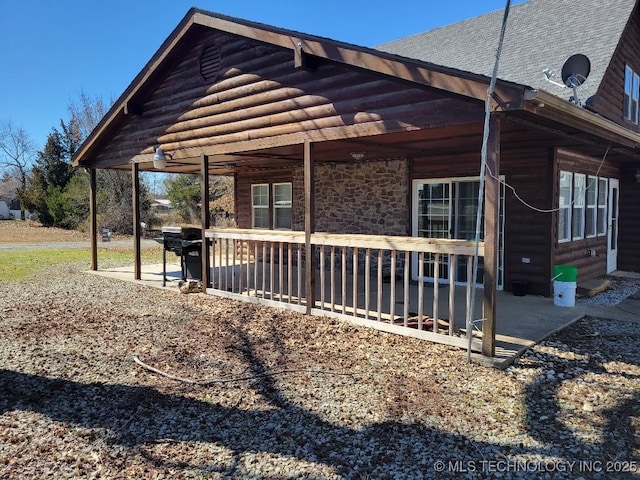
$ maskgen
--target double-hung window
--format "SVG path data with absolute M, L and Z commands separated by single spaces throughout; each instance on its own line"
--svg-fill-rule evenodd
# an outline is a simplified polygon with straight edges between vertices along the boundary
M 292 183 L 279 183 L 273 185 L 274 209 L 274 229 L 291 229 L 292 223 Z
M 292 227 L 292 183 L 281 183 L 267 184 L 255 184 L 251 186 L 252 224 L 252 228 L 261 229 L 275 229 L 290 230 Z
M 572 210 L 572 183 L 573 175 L 569 172 L 562 171 L 560 174 L 559 199 L 558 224 L 558 242 L 565 242 L 571 240 Z
M 585 234 L 587 238 L 595 237 L 597 228 L 597 205 L 598 198 L 597 194 L 598 186 L 598 177 L 589 176 L 587 177 L 586 196 L 585 228 Z
M 608 194 L 608 182 L 606 178 L 598 178 L 598 182 L 597 221 L 597 236 L 603 236 L 607 234 L 607 216 Z
M 584 174 L 561 171 L 560 176 L 558 212 L 558 243 L 603 236 L 607 234 L 608 183 L 608 179 Z
M 252 185 L 252 228 L 261 229 L 270 229 L 269 214 L 269 184 L 258 184 L 256 185 Z
M 625 68 L 624 93 L 624 105 L 623 109 L 624 118 L 631 121 L 636 124 L 638 124 L 639 116 L 640 83 L 640 76 L 627 65 Z
M 573 222 L 573 239 L 575 240 L 584 238 L 585 230 L 585 198 L 586 176 L 583 174 L 578 174 L 574 174 L 573 195 L 573 212 L 572 216 Z

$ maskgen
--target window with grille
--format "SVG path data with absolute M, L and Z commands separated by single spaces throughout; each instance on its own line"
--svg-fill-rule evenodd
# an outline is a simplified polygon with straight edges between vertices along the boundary
M 558 222 L 558 242 L 564 242 L 572 240 L 571 234 L 572 198 L 573 191 L 572 187 L 573 173 L 562 171 L 560 174 Z
M 256 185 L 252 185 L 252 228 L 263 229 L 270 229 L 269 214 L 269 184 L 258 184 Z
M 640 76 L 627 65 L 625 68 L 624 95 L 624 118 L 631 121 L 636 124 L 638 124 L 639 116 L 640 81 Z
M 264 184 L 255 184 L 251 186 L 252 224 L 252 228 L 261 229 L 271 229 L 290 230 L 292 227 L 292 183 L 278 183 L 270 184 L 266 183 Z

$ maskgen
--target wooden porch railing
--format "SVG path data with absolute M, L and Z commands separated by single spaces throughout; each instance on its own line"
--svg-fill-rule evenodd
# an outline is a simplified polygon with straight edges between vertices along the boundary
M 445 270 L 449 279 L 456 278 L 456 269 L 464 268 L 467 280 L 471 278 L 475 243 L 471 241 L 408 237 L 315 233 L 310 236 L 315 255 L 315 291 L 311 296 L 305 293 L 305 232 L 232 229 L 211 229 L 206 231 L 206 237 L 217 244 L 212 261 L 212 288 L 206 290 L 211 294 L 305 312 L 308 298 L 314 298 L 312 314 L 333 316 L 386 331 L 454 345 L 467 348 L 467 340 L 459 334 L 460 326 L 467 325 L 471 312 L 471 282 L 467 282 L 462 300 L 459 286 L 457 297 L 455 282 L 449 282 L 447 295 L 441 295 L 440 273 Z M 410 278 L 411 255 L 418 255 L 417 282 Z M 425 282 L 425 259 L 429 264 L 433 281 Z M 479 254 L 484 256 L 484 244 L 480 243 Z M 456 312 L 456 304 L 461 305 L 463 312 Z

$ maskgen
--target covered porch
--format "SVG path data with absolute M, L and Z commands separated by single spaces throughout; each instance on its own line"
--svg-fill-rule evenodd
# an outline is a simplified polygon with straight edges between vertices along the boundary
M 461 346 L 468 344 L 459 331 L 474 321 L 484 332 L 474 345 L 486 357 L 496 356 L 498 319 L 525 315 L 497 304 L 508 297 L 498 290 L 499 283 L 524 279 L 537 286 L 540 295 L 548 295 L 554 256 L 557 196 L 557 148 L 568 148 L 587 158 L 593 170 L 604 153 L 614 178 L 620 161 L 628 161 L 636 146 L 636 135 L 573 104 L 527 86 L 498 80 L 487 112 L 489 78 L 364 48 L 192 9 L 73 157 L 74 165 L 91 169 L 92 270 L 97 270 L 96 169 L 122 169 L 131 171 L 135 246 L 133 279 L 142 280 L 143 271 L 140 259 L 140 172 L 198 174 L 201 188 L 202 280 L 208 293 L 298 310 L 310 315 L 332 315 L 382 329 Z M 234 177 L 237 230 L 222 231 L 211 228 L 209 176 L 226 175 Z M 287 226 L 278 223 L 276 189 L 284 184 L 290 190 Z M 501 204 L 503 176 L 538 210 L 527 208 L 508 191 Z M 415 184 L 437 187 L 448 192 L 427 197 L 429 187 L 422 187 L 423 198 L 411 190 Z M 483 178 L 484 195 L 461 194 L 460 187 L 472 187 Z M 441 279 L 467 278 L 466 287 L 440 286 Z M 482 281 L 471 271 L 475 253 L 483 260 Z M 483 208 L 482 233 L 467 224 Z M 264 187 L 266 203 L 257 205 L 258 191 Z M 471 285 L 477 281 L 484 285 L 475 295 Z M 479 160 L 485 146 L 486 162 Z
M 325 270 L 316 269 L 312 313 L 318 316 L 328 316 L 389 333 L 425 339 L 466 349 L 468 345 L 466 327 L 467 308 L 470 295 L 468 285 L 441 285 L 435 289 L 433 283 L 410 280 L 407 286 L 403 273 L 393 281 L 385 275 L 379 285 L 377 268 L 373 268 L 367 277 L 363 271 L 355 277 L 350 270 L 342 277 L 342 248 L 333 246 L 335 265 L 331 272 L 331 247 L 326 247 L 324 256 Z M 271 258 L 277 260 L 281 246 L 279 242 L 261 242 L 247 241 L 253 248 L 248 249 L 237 242 L 233 255 L 234 242 L 218 239 L 210 258 L 210 276 L 214 283 L 206 292 L 211 295 L 304 313 L 307 308 L 305 269 L 297 261 L 300 244 L 282 243 L 285 263 L 271 262 Z M 509 292 L 497 291 L 496 298 L 499 308 L 496 315 L 495 354 L 491 357 L 481 355 L 482 332 L 474 328 L 471 354 L 474 360 L 491 366 L 506 367 L 529 347 L 591 312 L 593 307 L 579 304 L 571 308 L 555 306 L 552 298 L 533 295 L 515 296 Z M 181 278 L 181 269 L 179 257 L 168 256 L 166 287 L 163 284 L 163 264 L 141 264 L 139 279 L 135 279 L 134 266 L 101 269 L 91 272 L 98 275 L 176 292 Z M 483 290 L 478 290 L 474 300 L 474 310 L 477 319 L 482 318 Z M 440 320 L 434 333 L 433 313 L 436 303 Z M 268 254 L 264 261 L 255 258 L 256 244 L 259 258 L 265 247 Z M 209 231 L 209 235 L 232 236 L 228 229 L 225 233 Z M 357 291 L 357 311 L 353 307 L 353 291 Z M 292 262 L 288 264 L 289 249 L 284 245 L 292 245 Z M 354 258 L 352 249 L 347 251 L 347 259 Z M 422 311 L 422 326 L 420 326 L 419 312 Z M 361 255 L 361 267 L 367 262 Z M 275 255 L 269 258 L 272 245 Z

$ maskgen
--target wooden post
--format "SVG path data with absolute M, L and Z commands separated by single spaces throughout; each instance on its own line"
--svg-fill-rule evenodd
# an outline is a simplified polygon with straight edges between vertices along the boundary
M 484 315 L 482 349 L 483 355 L 491 357 L 495 355 L 496 314 L 497 268 L 498 249 L 500 186 L 499 182 L 500 160 L 500 120 L 497 116 L 492 114 L 490 120 L 490 132 L 487 147 L 484 200 L 485 207 L 485 242 L 483 306 Z
M 311 241 L 311 235 L 315 230 L 315 186 L 313 145 L 311 141 L 305 139 L 304 146 L 304 184 L 305 206 L 305 258 L 306 280 L 306 313 L 310 314 L 315 305 L 315 270 L 314 253 Z
M 133 220 L 134 248 L 134 277 L 137 281 L 141 279 L 141 246 L 140 242 L 141 232 L 140 198 L 139 166 L 139 164 L 134 162 L 132 165 L 132 198 Z
M 206 291 L 211 285 L 210 258 L 210 253 L 209 242 L 206 236 L 206 230 L 210 228 L 209 188 L 209 157 L 206 155 L 202 155 L 201 164 L 201 229 L 202 240 L 201 253 L 202 283 Z
M 97 192 L 96 169 L 90 167 L 89 171 L 90 179 L 90 231 L 91 253 L 91 270 L 96 271 L 98 270 L 97 248 Z

